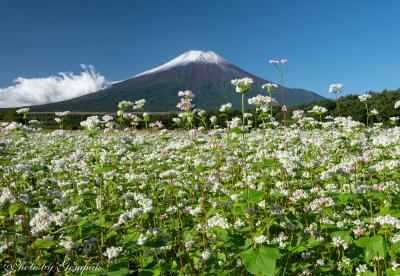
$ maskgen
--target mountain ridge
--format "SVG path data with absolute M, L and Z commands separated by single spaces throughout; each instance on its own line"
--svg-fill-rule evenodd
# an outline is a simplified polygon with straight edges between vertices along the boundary
M 217 110 L 224 103 L 231 102 L 234 108 L 239 108 L 241 103 L 241 96 L 235 90 L 230 81 L 236 78 L 251 77 L 254 81 L 252 91 L 246 94 L 247 98 L 266 92 L 261 89 L 262 84 L 269 82 L 234 65 L 222 57 L 211 51 L 204 51 L 192 50 L 182 54 L 168 62 L 152 69 L 143 72 L 125 80 L 117 82 L 105 89 L 72 99 L 60 102 L 41 105 L 31 106 L 31 111 L 59 111 L 63 110 L 78 111 L 115 111 L 119 101 L 126 100 L 134 101 L 142 98 L 146 100 L 145 111 L 177 111 L 176 104 L 179 100 L 177 91 L 191 89 L 195 95 L 194 104 L 201 109 Z M 285 101 L 287 105 L 305 103 L 325 98 L 315 93 L 304 89 L 297 89 L 285 88 Z M 277 90 L 273 92 L 273 97 L 280 101 L 280 92 Z

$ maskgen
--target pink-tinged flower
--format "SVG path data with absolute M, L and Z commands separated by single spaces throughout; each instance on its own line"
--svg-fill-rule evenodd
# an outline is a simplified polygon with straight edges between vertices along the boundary
M 351 166 L 347 168 L 346 167 L 346 172 L 349 173 L 355 173 L 357 168 L 357 167 L 353 165 L 354 166 Z
M 287 59 L 283 58 L 283 60 L 282 58 L 280 62 L 283 64 L 287 63 L 289 61 Z
M 178 92 L 178 96 L 181 97 L 194 98 L 194 95 L 192 91 L 188 90 L 184 91 L 180 91 Z
M 269 63 L 272 64 L 279 64 L 279 61 L 277 60 L 270 59 Z
M 164 128 L 164 126 L 162 122 L 161 121 L 157 121 L 155 122 L 150 124 L 149 127 L 152 128 L 156 128 L 160 129 Z
M 285 112 L 287 112 L 287 108 L 286 105 L 283 105 L 282 107 L 282 111 Z

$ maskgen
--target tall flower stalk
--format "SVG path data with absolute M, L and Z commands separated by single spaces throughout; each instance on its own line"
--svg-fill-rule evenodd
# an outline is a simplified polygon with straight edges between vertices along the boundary
M 23 108 L 16 110 L 17 115 L 18 114 L 22 114 L 23 116 L 24 124 L 27 125 L 28 118 L 28 114 L 30 109 L 27 107 L 28 108 Z
M 133 106 L 133 103 L 129 101 L 120 101 L 118 105 L 119 110 L 117 112 L 118 117 L 117 122 L 121 127 L 124 122 L 124 114 L 127 108 L 128 108 Z
M 278 85 L 274 83 L 269 83 L 262 85 L 262 89 L 266 91 L 269 95 L 269 96 L 272 100 L 272 95 L 273 89 L 274 91 L 277 87 L 278 89 Z M 271 104 L 270 109 L 270 119 L 272 122 L 273 114 L 273 107 Z
M 366 113 L 367 117 L 366 125 L 369 126 L 369 119 L 370 115 L 368 107 L 368 101 L 373 97 L 369 94 L 365 94 L 358 96 L 358 97 L 360 101 L 361 102 L 365 104 Z
M 70 114 L 70 111 L 66 111 L 62 112 L 55 112 L 56 117 L 55 120 L 59 125 L 59 126 L 62 130 L 64 127 L 65 121 L 65 117 Z
M 249 92 L 251 89 L 251 85 L 253 82 L 254 81 L 250 78 L 246 78 L 248 77 L 240 79 L 235 79 L 231 81 L 232 85 L 236 86 L 235 87 L 236 92 L 241 94 L 242 98 L 242 124 L 243 130 L 244 132 L 245 120 L 245 113 L 244 108 L 245 98 L 245 94 Z
M 179 98 L 180 96 L 180 101 L 177 105 L 177 108 L 184 112 L 178 114 L 181 119 L 184 119 L 187 124 L 188 129 L 192 128 L 194 127 L 193 122 L 193 120 L 194 116 L 192 108 L 195 106 L 192 104 L 192 101 L 195 96 L 192 91 L 188 90 L 184 91 L 179 91 L 178 94 Z
M 285 103 L 284 90 L 284 74 L 287 70 L 287 67 L 286 69 L 285 64 L 289 61 L 285 58 L 282 58 L 280 61 L 271 59 L 269 62 L 271 64 L 279 71 L 280 75 L 281 96 L 282 110 L 284 114 L 284 125 L 286 129 L 286 116 L 287 108 Z
M 232 104 L 230 103 L 225 104 L 221 105 L 220 109 L 222 120 L 225 116 L 226 122 L 227 125 L 229 123 L 227 123 L 229 119 L 229 113 L 232 109 Z
M 343 86 L 343 84 L 341 83 L 334 83 L 329 86 L 329 93 L 331 93 L 335 94 L 336 98 L 336 103 L 337 115 L 340 116 L 340 112 L 338 98 L 340 96 L 337 96 L 341 93 Z

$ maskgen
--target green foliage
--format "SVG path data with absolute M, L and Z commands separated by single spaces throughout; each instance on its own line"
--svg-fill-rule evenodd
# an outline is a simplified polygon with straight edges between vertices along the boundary
M 369 237 L 363 237 L 355 241 L 356 245 L 365 249 L 365 261 L 368 262 L 375 258 L 375 257 L 379 257 L 383 258 L 386 254 L 386 244 L 384 238 L 380 235 L 375 235 L 377 236 Z
M 240 255 L 245 265 L 248 272 L 253 273 L 259 275 L 263 275 L 270 276 L 275 275 L 276 260 L 280 258 L 279 250 L 275 248 L 265 247 L 261 247 L 256 250 L 252 248 L 240 253 Z

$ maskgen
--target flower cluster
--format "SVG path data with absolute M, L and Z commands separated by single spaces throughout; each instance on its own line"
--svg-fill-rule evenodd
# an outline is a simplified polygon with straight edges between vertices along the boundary
M 278 85 L 274 83 L 269 83 L 262 85 L 262 89 L 266 90 L 267 92 L 271 93 L 273 90 L 278 88 Z
M 341 93 L 341 92 L 343 88 L 343 84 L 341 83 L 333 83 L 335 84 L 331 84 L 329 87 L 329 93 L 332 93 L 337 94 Z
M 266 113 L 271 105 L 276 105 L 278 104 L 276 100 L 268 96 L 258 95 L 254 97 L 248 99 L 248 103 L 255 106 L 257 110 L 261 110 Z
M 358 97 L 361 102 L 366 102 L 372 98 L 373 97 L 369 94 L 365 94 L 358 96 Z
M 235 79 L 231 81 L 231 84 L 235 86 L 236 92 L 239 93 L 243 94 L 249 92 L 251 89 L 251 84 L 253 83 L 253 79 L 246 77 L 245 78 L 239 79 Z
M 194 97 L 194 95 L 191 91 L 187 90 L 185 91 L 180 91 L 178 92 L 178 96 L 181 97 L 180 101 L 177 105 L 177 108 L 185 112 L 190 111 L 193 106 L 192 101 Z

